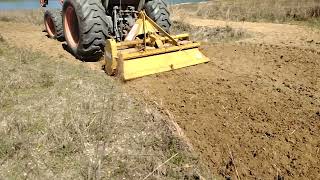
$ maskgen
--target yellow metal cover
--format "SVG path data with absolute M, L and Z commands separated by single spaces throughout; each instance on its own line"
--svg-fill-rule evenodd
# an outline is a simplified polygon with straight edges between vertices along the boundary
M 128 80 L 144 76 L 149 75 L 181 68 L 198 64 L 207 62 L 210 60 L 200 52 L 198 48 L 193 48 L 195 49 L 190 49 L 179 51 L 162 54 L 145 57 L 130 60 L 126 60 L 121 63 L 123 63 L 122 70 L 124 80 Z

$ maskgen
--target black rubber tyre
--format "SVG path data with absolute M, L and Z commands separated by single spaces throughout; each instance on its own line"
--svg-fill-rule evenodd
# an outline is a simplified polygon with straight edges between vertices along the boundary
M 53 39 L 58 39 L 56 40 L 62 41 L 64 40 L 64 36 L 62 24 L 62 18 L 61 11 L 48 9 L 50 10 L 46 10 L 44 14 L 44 21 L 45 27 L 49 37 Z
M 170 13 L 168 9 L 168 5 L 166 0 L 149 0 L 145 5 L 145 9 L 148 16 L 152 19 L 161 27 L 166 31 L 169 32 L 170 30 L 171 24 L 170 17 Z
M 109 31 L 112 27 L 112 22 L 110 17 L 106 15 L 105 10 L 100 0 L 64 0 L 62 15 L 63 19 L 63 27 L 65 34 L 65 38 L 67 42 L 68 46 L 72 52 L 78 59 L 86 61 L 98 61 L 103 54 L 106 39 L 109 35 Z

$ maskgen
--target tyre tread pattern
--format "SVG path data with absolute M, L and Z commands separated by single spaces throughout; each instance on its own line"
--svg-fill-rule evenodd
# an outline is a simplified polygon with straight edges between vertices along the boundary
M 48 16 L 50 16 L 53 22 L 55 30 L 55 34 L 54 37 L 51 38 L 56 39 L 60 41 L 64 41 L 64 34 L 62 20 L 62 15 L 60 10 L 55 10 L 48 9 L 45 13 L 45 17 Z
M 148 16 L 152 19 L 161 27 L 166 31 L 169 32 L 170 30 L 171 25 L 170 14 L 168 7 L 168 4 L 166 0 L 149 0 L 145 5 L 145 9 Z
M 74 51 L 74 55 L 78 58 L 82 60 L 97 60 L 103 55 L 106 38 L 108 37 L 112 27 L 112 23 L 108 17 L 105 13 L 105 9 L 102 4 L 100 0 L 66 0 L 65 3 L 72 3 L 76 11 L 77 16 L 79 21 L 80 37 L 78 48 Z

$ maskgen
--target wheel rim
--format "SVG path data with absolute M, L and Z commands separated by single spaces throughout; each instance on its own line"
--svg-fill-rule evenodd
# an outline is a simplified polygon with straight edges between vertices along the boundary
M 48 33 L 51 38 L 55 36 L 56 32 L 55 31 L 55 27 L 52 19 L 51 16 L 48 15 L 47 17 L 46 15 L 45 22 L 46 29 Z
M 79 42 L 79 26 L 77 16 L 74 7 L 71 5 L 69 5 L 66 9 L 64 17 L 64 21 L 65 33 L 66 39 L 69 44 L 72 48 L 76 48 L 78 46 Z

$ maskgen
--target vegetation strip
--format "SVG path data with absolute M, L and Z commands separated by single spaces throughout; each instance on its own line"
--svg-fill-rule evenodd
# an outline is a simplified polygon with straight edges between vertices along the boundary
M 29 178 L 33 179 L 42 178 L 46 179 L 59 178 L 77 179 L 82 178 L 117 178 L 143 178 L 151 172 L 156 171 L 150 177 L 163 179 L 172 178 L 195 177 L 200 176 L 199 161 L 168 128 L 161 114 L 151 108 L 147 107 L 125 93 L 118 87 L 114 81 L 103 73 L 93 71 L 82 65 L 69 63 L 47 57 L 40 53 L 18 48 L 8 44 L 0 37 L 0 61 L 2 65 L 0 72 L 0 129 L 0 143 L 0 179 L 11 178 L 16 179 Z M 156 169 L 160 164 L 178 152 L 178 154 L 160 168 Z

